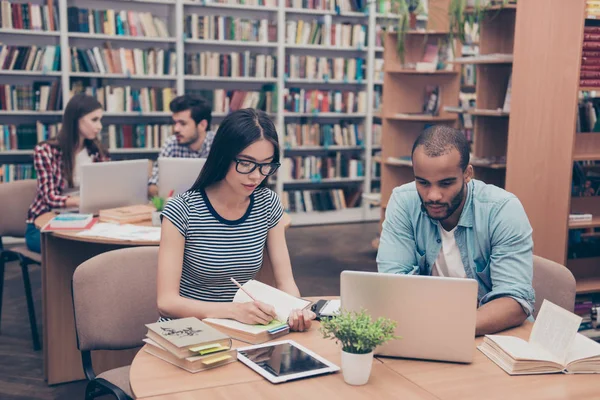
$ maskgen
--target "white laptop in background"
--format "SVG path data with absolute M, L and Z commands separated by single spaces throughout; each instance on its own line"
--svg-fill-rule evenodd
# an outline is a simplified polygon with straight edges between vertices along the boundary
M 173 196 L 182 193 L 190 189 L 197 179 L 206 161 L 206 158 L 182 158 L 158 157 L 159 175 L 158 183 L 159 189 L 159 196 L 165 198 L 173 189 Z
M 100 210 L 118 207 L 148 203 L 147 185 L 149 172 L 149 163 L 147 159 L 140 160 L 114 161 L 82 165 L 81 171 L 80 200 L 79 212 L 84 213 L 98 214 Z
M 475 335 L 478 285 L 475 280 L 467 279 L 412 275 L 388 274 L 371 272 L 343 271 L 341 275 L 341 308 L 351 311 L 359 311 L 363 307 L 375 319 L 382 316 L 397 321 L 396 335 L 403 339 L 389 341 L 375 350 L 376 355 L 467 363 L 472 362 L 475 350 Z

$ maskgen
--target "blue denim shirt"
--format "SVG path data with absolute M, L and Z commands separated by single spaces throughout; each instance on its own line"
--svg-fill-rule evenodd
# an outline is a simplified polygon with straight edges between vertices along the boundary
M 535 298 L 532 286 L 533 264 L 533 250 L 532 229 L 521 203 L 514 195 L 504 190 L 477 180 L 472 180 L 467 184 L 468 192 L 464 207 L 455 231 L 455 239 L 459 249 L 467 278 L 475 279 L 479 283 L 478 300 L 480 306 L 494 299 L 502 297 L 510 297 L 519 302 L 528 316 L 532 316 Z M 440 251 L 442 243 L 437 222 L 429 218 L 424 210 L 414 182 L 395 188 L 388 203 L 377 256 L 378 268 L 380 272 L 391 273 L 431 275 L 432 268 Z

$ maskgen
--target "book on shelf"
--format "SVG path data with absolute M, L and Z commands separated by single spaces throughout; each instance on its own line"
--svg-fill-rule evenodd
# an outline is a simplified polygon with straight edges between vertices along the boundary
M 349 155 L 344 155 L 340 152 L 336 152 L 335 157 L 319 157 L 315 156 L 299 157 L 285 157 L 283 161 L 283 174 L 284 180 L 291 183 L 295 180 L 309 179 L 318 182 L 322 179 L 341 178 L 358 178 L 364 176 L 364 161 L 353 158 Z
M 51 219 L 41 230 L 43 232 L 59 231 L 78 230 L 86 230 L 91 228 L 99 219 L 93 217 L 93 214 L 83 214 L 63 213 L 65 214 L 60 214 Z
M 102 34 L 119 36 L 166 38 L 170 36 L 165 21 L 157 16 L 153 16 L 150 12 L 140 12 L 129 10 L 120 10 L 107 9 L 103 10 L 82 8 L 74 6 L 67 7 L 68 27 L 69 32 L 74 32 L 94 34 Z
M 544 300 L 534 324 L 528 341 L 516 337 L 500 335 L 485 335 L 483 343 L 477 348 L 485 355 L 510 375 L 544 374 L 549 373 L 600 373 L 600 344 L 577 332 L 583 318 L 548 301 Z
M 71 82 L 71 95 L 78 93 L 85 93 L 97 99 L 102 105 L 105 111 L 110 112 L 142 112 L 146 113 L 155 112 L 169 112 L 169 104 L 176 96 L 176 89 L 168 87 L 149 87 L 135 88 L 129 85 L 125 86 L 103 85 L 105 86 L 86 86 L 83 81 L 78 80 Z
M 141 204 L 139 205 L 127 206 L 109 209 L 99 210 L 99 221 L 120 224 L 132 224 L 152 220 L 152 213 L 156 211 L 154 206 Z
M 435 116 L 439 115 L 439 111 L 441 100 L 441 90 L 440 86 L 434 85 L 427 85 L 425 88 L 425 93 L 423 106 L 422 110 L 423 114 Z
M 330 0 L 318 1 L 296 0 L 286 0 L 286 8 L 305 9 L 325 11 L 334 13 L 353 12 L 362 12 L 364 8 L 367 5 L 365 0 Z
M 227 113 L 245 108 L 252 108 L 268 112 L 276 112 L 276 85 L 265 84 L 260 91 L 228 90 L 223 89 L 207 90 L 186 90 L 186 93 L 191 93 L 199 95 L 205 99 L 213 105 L 213 113 Z
M 422 60 L 416 63 L 415 67 L 416 71 L 427 72 L 433 72 L 437 69 L 439 57 L 439 48 L 437 44 L 426 44 L 424 54 Z
M 97 47 L 85 49 L 75 47 L 71 47 L 71 72 L 76 72 L 120 74 L 135 76 L 153 75 L 162 76 L 175 76 L 176 72 L 176 52 L 173 50 L 156 49 L 120 48 L 113 49 L 107 41 L 103 48 Z
M 228 364 L 237 360 L 237 351 L 231 348 L 232 344 L 231 338 L 198 319 L 194 317 L 188 317 L 145 325 L 149 329 L 144 341 L 147 345 L 143 348 L 146 352 L 174 365 L 193 373 Z
M 272 43 L 277 42 L 277 27 L 276 23 L 267 19 L 257 19 L 241 18 L 230 16 L 204 15 L 193 13 L 188 13 L 185 18 L 184 27 L 185 37 L 189 39 L 196 40 L 238 41 L 264 43 Z
M 206 51 L 202 52 L 185 54 L 185 75 L 208 77 L 244 77 L 267 78 L 275 78 L 277 69 L 277 56 L 266 54 L 254 54 L 249 50 L 242 52 L 233 52 L 225 54 L 217 52 Z
M 361 146 L 364 142 L 364 128 L 363 124 L 358 124 L 342 122 L 338 124 L 300 124 L 294 123 L 286 124 L 285 131 L 285 145 L 291 149 L 306 146 L 322 146 L 326 148 L 333 145 L 340 146 Z
M 375 146 L 381 146 L 382 138 L 382 132 L 383 134 L 382 125 L 379 123 L 373 123 L 372 128 L 372 145 Z
M 366 91 L 360 91 L 356 92 L 352 91 L 330 90 L 331 91 L 315 90 L 309 90 L 294 88 L 286 88 L 283 90 L 284 100 L 284 110 L 292 112 L 301 113 L 312 112 L 316 114 L 320 112 L 325 112 L 346 113 L 350 114 L 355 113 L 365 113 L 367 105 L 366 101 L 367 95 Z
M 327 82 L 331 80 L 343 82 L 361 82 L 365 79 L 366 73 L 366 61 L 362 58 L 332 57 L 321 57 L 310 55 L 287 55 L 286 60 L 285 69 L 286 77 L 290 79 L 303 79 Z
M 62 109 L 62 91 L 58 79 L 51 82 L 44 82 L 36 81 L 31 84 L 25 85 L 16 85 L 0 84 L 0 110 L 9 111 L 54 111 Z
M 13 125 L 15 124 L 5 125 L 0 125 L 0 151 L 13 150 L 32 150 L 40 142 L 55 136 L 60 128 L 60 124 L 53 124 L 45 125 L 38 121 L 37 121 L 35 125 L 29 124 Z
M 0 44 L 0 69 L 5 71 L 9 70 L 18 71 L 35 71 L 45 73 L 51 71 L 58 71 L 61 69 L 60 52 L 60 47 L 52 45 L 42 46 L 12 46 Z
M 231 319 L 205 318 L 203 321 L 235 339 L 254 344 L 261 343 L 268 341 L 289 333 L 289 326 L 286 321 L 291 312 L 296 309 L 305 309 L 311 305 L 310 301 L 295 297 L 275 288 L 255 280 L 250 280 L 242 286 L 244 290 L 238 289 L 233 299 L 233 303 L 243 303 L 253 301 L 247 293 L 248 293 L 257 300 L 273 306 L 277 317 L 270 323 L 266 325 L 251 325 L 242 323 Z
M 413 163 L 412 162 L 412 158 L 411 156 L 407 156 L 391 157 L 391 156 L 387 158 L 387 162 L 390 164 L 408 166 L 412 167 Z
M 506 93 L 502 110 L 505 113 L 510 113 L 511 94 L 512 88 L 512 72 L 509 77 Z
M 277 0 L 190 0 L 191 2 L 195 2 L 204 5 L 208 5 L 208 6 L 212 4 L 216 5 L 220 4 L 231 5 L 238 5 L 243 7 L 244 5 L 253 6 L 277 7 Z
M 36 179 L 36 173 L 33 164 L 5 164 L 0 166 L 0 182 L 9 182 L 18 180 L 31 179 Z
M 53 0 L 48 0 L 43 4 L 39 4 L 12 2 L 5 0 L 0 3 L 0 28 L 7 29 L 18 29 L 40 31 L 59 31 L 58 1 Z
M 593 219 L 593 215 L 589 213 L 570 213 L 569 216 L 569 222 L 577 222 L 590 221 Z
M 123 124 L 110 124 L 101 135 L 102 141 L 106 148 L 110 150 L 126 148 L 136 148 L 157 149 L 162 147 L 167 139 L 172 135 L 173 125 L 149 124 L 139 124 L 135 125 Z
M 600 26 L 584 26 L 584 35 L 582 47 L 582 56 L 580 70 L 580 86 L 591 87 L 596 87 L 600 88 Z
M 282 195 L 282 205 L 286 211 L 295 213 L 319 211 L 330 211 L 343 210 L 349 208 L 359 207 L 360 205 L 362 190 L 358 189 L 332 189 L 328 190 L 285 190 Z
M 334 46 L 338 48 L 351 48 L 362 49 L 367 46 L 367 29 L 366 25 L 346 23 L 332 23 L 330 16 L 326 16 L 320 20 L 315 19 L 311 21 L 301 20 L 288 20 L 285 27 L 286 31 L 286 44 L 291 45 L 311 45 Z

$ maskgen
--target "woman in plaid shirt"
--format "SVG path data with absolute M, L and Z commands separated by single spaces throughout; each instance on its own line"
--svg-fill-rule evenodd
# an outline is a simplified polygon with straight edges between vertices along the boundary
M 84 94 L 79 94 L 72 97 L 65 109 L 63 116 L 61 129 L 57 137 L 38 144 L 34 150 L 34 166 L 37 176 L 38 188 L 36 196 L 28 211 L 27 226 L 25 239 L 29 250 L 40 253 L 40 231 L 35 227 L 34 222 L 37 217 L 53 209 L 79 206 L 78 190 L 81 165 L 94 162 L 108 161 L 108 155 L 99 142 L 98 136 L 102 128 L 101 120 L 103 111 L 102 106 L 95 98 Z

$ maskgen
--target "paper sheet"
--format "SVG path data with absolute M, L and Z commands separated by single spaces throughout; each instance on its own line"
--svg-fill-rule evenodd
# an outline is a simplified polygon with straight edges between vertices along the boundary
M 160 242 L 160 227 L 141 226 L 129 224 L 122 225 L 109 223 L 96 223 L 91 229 L 77 233 L 77 235 L 85 237 L 102 237 L 121 240 L 132 241 L 151 241 Z

